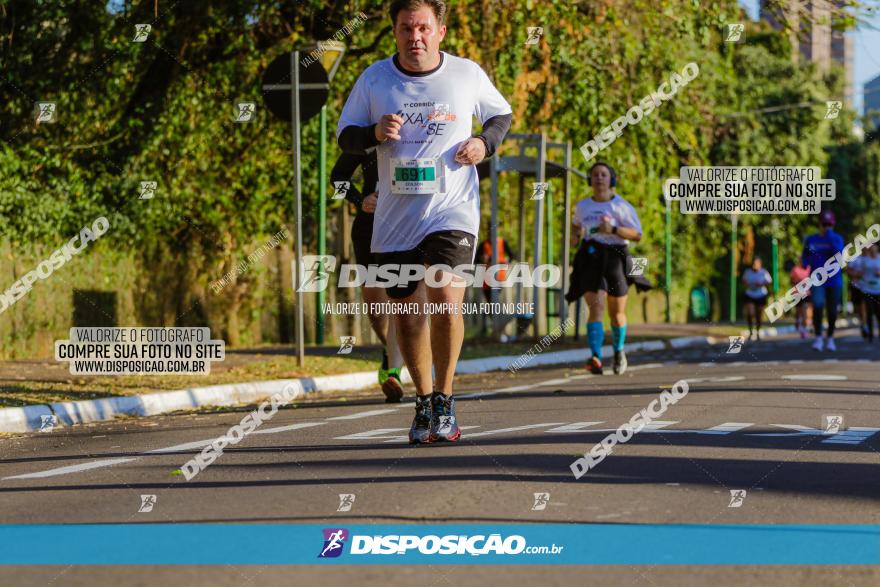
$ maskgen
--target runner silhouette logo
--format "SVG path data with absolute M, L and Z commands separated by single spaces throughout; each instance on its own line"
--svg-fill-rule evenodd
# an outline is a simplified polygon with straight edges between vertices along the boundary
M 323 543 L 323 547 L 317 558 L 334 558 L 339 557 L 342 553 L 344 548 L 344 544 L 349 535 L 348 530 L 343 528 L 326 528 L 322 530 L 324 538 Z

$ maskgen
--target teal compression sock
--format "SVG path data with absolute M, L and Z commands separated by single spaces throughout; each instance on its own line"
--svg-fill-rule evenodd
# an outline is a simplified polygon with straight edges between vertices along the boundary
M 601 358 L 601 350 L 604 340 L 604 332 L 603 323 L 599 321 L 587 323 L 587 335 L 589 347 L 594 356 Z
M 626 333 L 627 326 L 625 324 L 621 326 L 612 326 L 613 349 L 617 352 L 622 351 L 624 348 Z

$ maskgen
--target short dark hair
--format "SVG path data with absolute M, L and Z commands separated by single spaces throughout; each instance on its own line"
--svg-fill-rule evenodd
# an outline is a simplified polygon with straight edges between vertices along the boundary
M 392 25 L 396 27 L 396 20 L 400 11 L 404 10 L 413 11 L 424 5 L 431 8 L 439 25 L 445 25 L 446 7 L 446 3 L 442 0 L 394 0 L 390 7 L 390 16 L 392 21 Z

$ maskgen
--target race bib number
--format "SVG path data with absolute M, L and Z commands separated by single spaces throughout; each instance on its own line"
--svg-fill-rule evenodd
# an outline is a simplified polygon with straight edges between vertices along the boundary
M 390 158 L 391 192 L 397 194 L 422 195 L 431 195 L 445 192 L 445 168 L 441 159 L 429 158 L 410 159 L 398 158 Z

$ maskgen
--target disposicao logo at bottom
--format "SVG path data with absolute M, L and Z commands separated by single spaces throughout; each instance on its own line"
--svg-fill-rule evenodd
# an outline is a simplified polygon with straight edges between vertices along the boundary
M 318 558 L 334 558 L 342 555 L 345 541 L 349 538 L 349 533 L 347 529 L 339 528 L 326 528 L 322 530 L 324 538 L 323 547 Z

